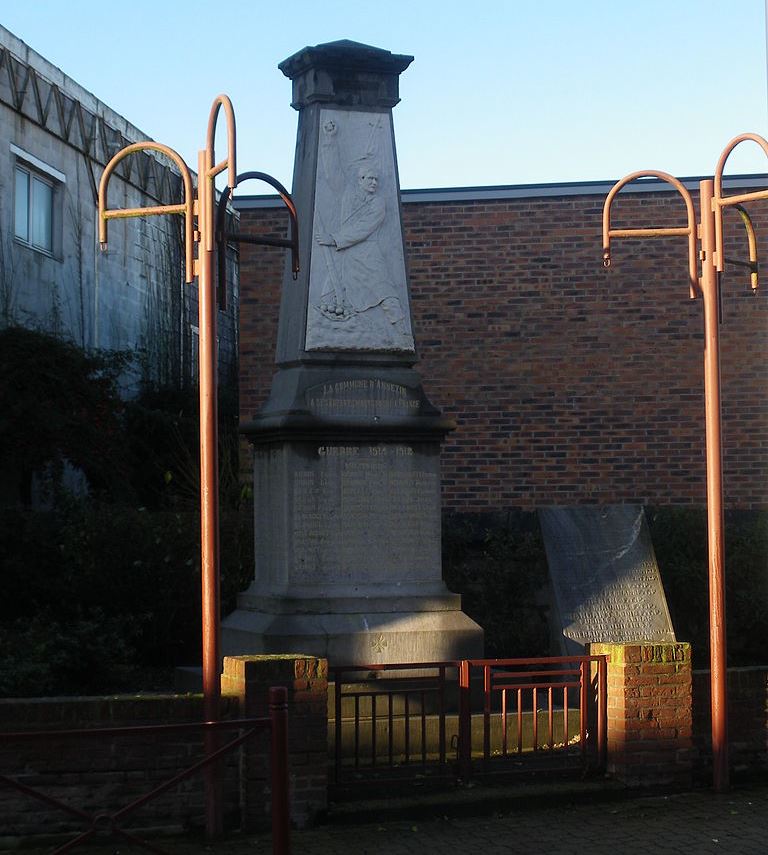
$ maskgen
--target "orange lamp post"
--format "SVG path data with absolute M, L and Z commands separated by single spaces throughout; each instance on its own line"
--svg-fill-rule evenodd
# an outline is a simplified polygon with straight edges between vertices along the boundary
M 727 707 L 726 608 L 725 601 L 723 517 L 723 500 L 719 318 L 721 274 L 724 269 L 723 208 L 736 206 L 746 228 L 749 245 L 749 262 L 728 262 L 742 264 L 750 269 L 752 290 L 758 288 L 756 242 L 752 223 L 742 203 L 768 198 L 768 189 L 725 197 L 722 192 L 723 172 L 727 158 L 738 143 L 748 140 L 755 141 L 768 156 L 768 141 L 754 134 L 743 134 L 733 139 L 725 148 L 717 164 L 714 179 L 700 181 L 700 222 L 696 224 L 692 198 L 681 182 L 666 173 L 651 170 L 632 173 L 614 185 L 606 199 L 603 211 L 603 260 L 606 267 L 611 267 L 611 238 L 651 238 L 669 236 L 686 236 L 688 243 L 688 273 L 691 298 L 701 296 L 703 301 L 705 342 L 704 363 L 708 534 L 708 557 L 711 682 L 711 722 L 713 761 L 713 787 L 718 793 L 727 790 L 729 786 Z M 671 184 L 682 197 L 686 208 L 686 224 L 680 227 L 615 229 L 611 227 L 611 205 L 618 192 L 633 180 L 653 177 Z M 700 260 L 702 275 L 697 274 Z
M 237 185 L 235 116 L 230 99 L 224 94 L 215 98 L 210 111 L 205 146 L 198 154 L 197 191 L 194 195 L 192 176 L 185 162 L 172 148 L 150 141 L 135 143 L 120 150 L 108 163 L 101 178 L 99 189 L 99 240 L 103 250 L 107 245 L 107 223 L 113 219 L 164 214 L 181 215 L 184 219 L 185 253 L 185 282 L 190 283 L 198 277 L 199 350 L 200 496 L 202 602 L 202 668 L 205 720 L 212 723 L 218 720 L 220 705 L 220 605 L 217 394 L 217 308 L 214 257 L 218 240 L 220 255 L 226 249 L 217 232 L 215 179 L 221 172 L 227 171 L 227 198 Z M 118 209 L 109 209 L 107 203 L 107 186 L 116 166 L 124 158 L 140 151 L 155 151 L 169 158 L 179 170 L 183 182 L 184 200 L 181 204 Z M 221 816 L 215 766 L 208 765 L 206 780 L 206 829 L 209 837 L 221 832 Z M 222 107 L 226 118 L 227 132 L 227 157 L 218 163 L 215 159 L 214 142 L 218 115 Z M 282 192 L 291 216 L 293 240 L 254 240 L 292 247 L 294 271 L 297 267 L 295 208 L 287 193 Z M 215 750 L 215 734 L 208 732 L 205 751 L 210 754 Z M 258 172 L 263 179 L 275 184 L 274 180 Z

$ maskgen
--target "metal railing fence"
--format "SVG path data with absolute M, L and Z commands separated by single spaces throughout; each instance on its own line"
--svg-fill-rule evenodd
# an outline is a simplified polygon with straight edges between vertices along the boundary
M 580 769 L 604 768 L 606 755 L 607 673 L 605 656 L 568 656 L 524 659 L 488 659 L 330 667 L 329 678 L 333 683 L 333 783 L 338 786 L 365 784 L 412 776 L 462 779 L 493 772 L 557 769 L 576 766 Z
M 134 737 L 162 737 L 199 731 L 205 736 L 230 731 L 239 731 L 236 736 L 144 794 L 115 811 L 102 810 L 90 811 L 77 807 L 8 775 L 0 774 L 0 784 L 53 807 L 79 820 L 88 827 L 54 850 L 51 855 L 58 855 L 99 837 L 117 837 L 158 855 L 166 855 L 165 850 L 124 828 L 122 824 L 139 809 L 197 774 L 215 766 L 223 756 L 239 747 L 258 734 L 269 731 L 270 735 L 272 822 L 272 855 L 290 855 L 287 731 L 287 690 L 281 686 L 269 689 L 269 716 L 260 718 L 241 718 L 228 720 L 118 727 L 8 732 L 0 732 L 0 745 L 15 743 L 53 743 L 58 740 L 110 741 Z

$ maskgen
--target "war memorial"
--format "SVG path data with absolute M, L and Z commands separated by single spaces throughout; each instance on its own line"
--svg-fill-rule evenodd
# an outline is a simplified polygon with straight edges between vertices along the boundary
M 323 656 L 334 664 L 422 662 L 482 657 L 482 630 L 461 612 L 460 597 L 446 590 L 441 571 L 440 447 L 452 424 L 426 399 L 416 367 L 418 331 L 413 329 L 392 116 L 399 99 L 399 77 L 413 59 L 368 46 L 342 41 L 303 49 L 279 66 L 292 83 L 292 105 L 299 113 L 293 192 L 300 221 L 301 273 L 295 282 L 287 265 L 281 295 L 275 372 L 267 402 L 244 430 L 254 450 L 255 579 L 223 624 L 224 654 L 300 652 Z M 555 652 L 583 652 L 585 642 L 636 638 L 675 641 L 641 507 L 541 509 L 550 572 L 550 622 Z
M 399 101 L 398 78 L 413 58 L 343 41 L 301 50 L 279 66 L 293 86 L 292 106 L 300 112 L 293 189 L 300 221 L 301 273 L 296 283 L 286 269 L 280 310 L 276 372 L 268 401 L 254 421 L 243 428 L 254 448 L 255 580 L 222 625 L 224 653 L 313 653 L 336 664 L 433 661 L 482 656 L 482 630 L 461 611 L 459 595 L 450 593 L 441 579 L 440 444 L 452 425 L 427 399 L 417 372 L 391 110 Z

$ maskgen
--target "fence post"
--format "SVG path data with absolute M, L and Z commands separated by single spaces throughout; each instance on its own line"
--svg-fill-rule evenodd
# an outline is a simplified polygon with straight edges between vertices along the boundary
M 328 737 L 327 660 L 299 654 L 254 655 L 225 656 L 222 680 L 222 694 L 237 696 L 244 717 L 266 717 L 269 713 L 269 692 L 272 687 L 282 686 L 286 689 L 292 724 L 288 736 L 288 771 L 290 783 L 290 816 L 293 827 L 303 828 L 315 822 L 327 807 Z M 265 796 L 265 781 L 270 780 L 264 747 L 256 742 L 244 746 L 244 767 L 241 776 L 242 829 L 248 831 L 269 827 L 268 800 Z
M 581 753 L 586 765 L 588 764 L 587 743 L 587 730 L 589 710 L 589 693 L 590 663 L 589 659 L 583 658 L 580 661 L 580 672 L 579 676 L 580 682 L 580 712 L 579 716 L 580 728 L 579 734 Z M 534 716 L 537 714 L 534 708 Z
M 472 749 L 470 679 L 470 664 L 468 660 L 461 660 L 459 664 L 459 765 L 461 777 L 466 781 L 471 775 L 471 753 Z
M 290 850 L 289 786 L 287 728 L 287 689 L 283 687 L 270 687 L 269 692 L 269 711 L 271 722 L 271 770 L 273 855 L 289 855 Z
M 445 689 L 446 669 L 445 665 L 441 665 L 439 669 L 439 690 L 438 694 L 439 712 L 439 760 L 442 772 L 446 761 L 446 746 L 445 742 L 446 738 L 445 703 Z
M 605 770 L 607 760 L 607 655 L 602 655 L 598 657 L 597 668 L 597 730 L 598 752 L 598 769 Z

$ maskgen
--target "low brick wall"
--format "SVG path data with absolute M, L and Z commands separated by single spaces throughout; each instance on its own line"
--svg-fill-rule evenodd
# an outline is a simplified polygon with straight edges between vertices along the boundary
M 196 732 L 165 735 L 149 734 L 102 737 L 48 737 L 44 740 L 3 740 L 2 733 L 138 726 L 203 721 L 201 696 L 151 695 L 105 697 L 72 697 L 0 700 L 0 768 L 3 774 L 88 814 L 114 812 L 140 797 L 202 757 L 202 736 Z M 54 835 L 87 829 L 91 824 L 9 786 L 0 787 L 0 846 L 38 835 Z M 202 776 L 198 774 L 136 811 L 126 828 L 179 830 L 204 826 Z M 223 785 L 224 813 L 230 827 L 239 822 L 238 757 L 235 752 L 226 759 Z M 223 699 L 223 716 L 236 717 L 238 710 L 237 699 Z
M 234 656 L 225 658 L 222 680 L 222 691 L 239 698 L 244 715 L 260 717 L 268 714 L 267 704 L 268 688 L 275 686 L 285 687 L 288 695 L 288 756 L 291 821 L 296 827 L 305 827 L 318 819 L 327 809 L 328 724 L 327 660 L 310 656 L 286 655 L 280 656 Z M 269 791 L 270 781 L 268 754 L 254 747 L 245 750 L 241 781 L 243 812 L 243 826 L 249 830 L 267 825 L 270 815 Z
M 734 772 L 765 771 L 768 766 L 768 666 L 728 668 L 728 718 L 730 767 Z M 702 771 L 711 763 L 711 751 L 710 672 L 703 670 L 693 672 L 693 727 L 694 741 L 700 752 Z
M 89 829 L 93 814 L 110 815 L 203 758 L 202 731 L 122 734 L 102 737 L 48 735 L 42 740 L 6 739 L 3 734 L 36 731 L 57 731 L 198 722 L 204 720 L 202 695 L 137 695 L 108 697 L 73 697 L 0 700 L 0 773 L 86 814 L 82 819 L 9 786 L 0 786 L 0 848 L 8 848 L 30 838 L 56 837 Z M 268 688 L 281 685 L 288 689 L 288 741 L 292 823 L 301 827 L 321 815 L 327 806 L 327 662 L 321 658 L 290 656 L 225 657 L 222 681 L 222 718 L 269 717 Z M 243 747 L 225 755 L 222 783 L 224 829 L 269 827 L 271 807 L 269 764 L 270 735 L 267 731 L 248 740 Z M 200 772 L 136 811 L 124 827 L 140 832 L 204 828 L 204 781 Z

